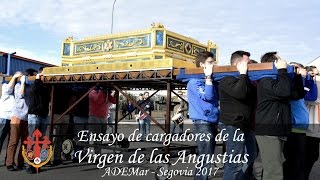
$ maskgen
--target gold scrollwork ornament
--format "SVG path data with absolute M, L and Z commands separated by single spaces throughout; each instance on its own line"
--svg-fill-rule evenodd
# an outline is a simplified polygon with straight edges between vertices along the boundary
M 118 42 L 117 45 L 118 49 L 120 46 L 125 47 L 132 47 L 138 45 L 144 45 L 144 41 L 141 39 L 133 39 L 131 43 L 129 40 L 125 40 L 124 42 Z
M 109 40 L 108 39 L 105 43 L 104 41 L 104 49 L 105 51 L 109 51 L 113 49 L 113 42 Z
M 177 49 L 183 50 L 183 43 L 182 42 L 180 43 L 175 43 L 174 41 L 170 41 L 169 45 L 174 48 L 179 48 Z

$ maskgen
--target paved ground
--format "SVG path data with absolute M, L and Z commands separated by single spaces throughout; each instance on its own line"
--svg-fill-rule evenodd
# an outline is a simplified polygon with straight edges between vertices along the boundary
M 150 180 L 155 179 L 156 170 L 159 164 L 153 164 L 148 162 L 140 163 L 130 164 L 126 162 L 119 164 L 114 163 L 110 164 L 107 164 L 104 168 L 100 169 L 97 168 L 97 164 L 79 163 L 73 163 L 70 161 L 65 161 L 63 165 L 61 165 L 54 167 L 46 167 L 42 168 L 41 173 L 37 174 L 30 175 L 23 171 L 10 172 L 3 166 L 4 153 L 0 154 L 0 180 L 11 179 L 15 179 L 32 180 L 36 179 L 47 180 L 55 179 L 60 180 L 76 180 L 89 179 L 91 180 L 108 178 L 106 179 L 110 180 L 127 179 L 131 180 L 138 179 L 145 180 L 143 179 Z M 128 177 L 122 176 L 103 176 L 108 168 L 114 168 L 116 167 L 130 167 L 139 168 L 140 172 L 148 171 L 146 176 L 132 176 Z M 142 142 L 137 142 L 135 143 L 131 143 L 130 148 L 148 148 L 161 147 L 161 144 Z M 191 171 L 193 170 L 194 164 L 185 163 L 187 164 L 178 163 L 177 165 L 169 167 L 170 170 L 185 170 L 187 169 Z M 316 180 L 320 179 L 320 159 L 315 165 L 311 174 L 311 180 Z M 133 122 L 128 125 L 123 125 L 123 124 L 119 126 L 119 132 L 126 132 L 125 134 L 127 135 L 136 127 Z M 255 172 L 258 177 L 261 173 L 261 164 L 258 158 L 255 164 Z M 193 180 L 192 176 L 185 175 L 183 176 L 175 176 L 171 179 L 176 180 Z M 209 179 L 215 179 L 219 180 L 222 176 L 223 170 L 219 169 L 214 176 L 212 175 Z M 161 132 L 159 128 L 152 126 L 152 132 Z M 132 152 L 128 153 L 123 153 L 126 160 Z M 221 154 L 221 147 L 217 147 L 216 152 Z M 109 150 L 104 150 L 103 153 L 113 153 L 113 151 Z M 181 143 L 174 143 L 178 147 L 182 147 Z M 172 158 L 171 163 L 176 161 L 178 158 Z M 145 151 L 144 153 L 150 156 L 150 152 Z M 194 143 L 190 143 L 186 145 L 194 146 Z M 187 152 L 190 152 L 190 148 L 186 148 Z M 214 170 L 215 166 L 213 166 L 212 173 L 213 174 L 215 169 Z M 123 121 L 128 124 L 129 121 Z M 5 148 L 1 151 L 5 152 Z

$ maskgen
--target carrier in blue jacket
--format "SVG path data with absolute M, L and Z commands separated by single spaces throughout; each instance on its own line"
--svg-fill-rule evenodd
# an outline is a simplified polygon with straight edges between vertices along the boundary
M 187 85 L 188 94 L 189 110 L 189 116 L 193 121 L 198 120 L 202 120 L 207 121 L 213 123 L 218 123 L 219 115 L 218 102 L 217 87 L 214 83 L 214 85 L 206 85 L 204 79 L 190 79 Z
M 290 101 L 291 106 L 292 118 L 292 125 L 293 131 L 297 131 L 301 132 L 306 130 L 308 127 L 309 120 L 309 116 L 307 108 L 305 104 L 304 100 L 311 101 L 315 101 L 317 98 L 317 89 L 314 81 L 308 76 L 306 77 L 308 78 L 303 78 L 304 88 L 304 99 L 303 97 L 299 99 Z

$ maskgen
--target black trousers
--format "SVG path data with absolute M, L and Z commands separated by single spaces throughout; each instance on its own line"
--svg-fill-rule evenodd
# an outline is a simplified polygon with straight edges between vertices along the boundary
M 308 180 L 309 178 L 309 176 L 313 167 L 314 163 L 318 160 L 319 156 L 319 146 L 320 138 L 311 137 L 307 136 L 306 139 L 306 153 L 305 170 L 305 178 L 303 179 Z
M 304 180 L 305 176 L 305 172 L 306 148 L 306 134 L 302 133 L 293 133 L 293 132 L 288 135 L 287 140 L 284 145 L 284 148 L 283 153 L 285 157 L 286 160 L 283 164 L 283 172 L 284 180 Z

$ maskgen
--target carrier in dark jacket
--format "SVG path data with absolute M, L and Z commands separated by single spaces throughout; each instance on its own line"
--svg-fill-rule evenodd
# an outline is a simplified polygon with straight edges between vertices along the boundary
M 27 86 L 25 90 L 26 92 L 26 102 L 28 106 L 28 114 L 33 114 L 45 117 L 46 116 L 48 116 L 49 108 L 49 103 L 50 99 L 48 89 L 45 87 L 40 79 L 36 79 L 34 82 L 34 84 L 32 85 Z
M 279 69 L 278 72 L 277 79 L 268 78 L 264 78 L 260 80 L 257 86 L 257 100 L 256 125 L 256 135 L 282 136 L 286 136 L 291 130 L 291 110 L 290 106 L 289 101 L 292 96 L 291 82 L 288 74 L 286 69 Z
M 226 77 L 222 79 L 219 84 L 220 113 L 220 121 L 227 125 L 231 125 L 239 128 L 245 130 L 252 129 L 252 121 L 254 121 L 253 116 L 255 106 L 256 102 L 256 89 L 254 85 L 250 81 L 247 75 L 240 75 L 239 78 L 231 76 Z

